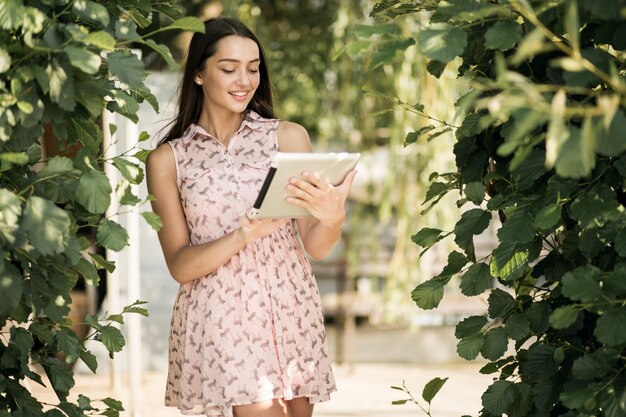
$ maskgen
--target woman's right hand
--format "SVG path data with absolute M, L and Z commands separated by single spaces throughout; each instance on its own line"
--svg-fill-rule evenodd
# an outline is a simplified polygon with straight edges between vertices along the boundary
M 271 219 L 269 218 L 265 219 L 250 219 L 243 215 L 240 219 L 240 227 L 238 231 L 242 240 L 247 244 L 255 240 L 269 235 L 291 220 L 289 218 Z

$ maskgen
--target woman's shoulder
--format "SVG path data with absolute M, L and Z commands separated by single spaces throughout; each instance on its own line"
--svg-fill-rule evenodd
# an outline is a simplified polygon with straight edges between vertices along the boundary
M 310 152 L 312 148 L 309 136 L 307 130 L 301 125 L 297 123 L 285 120 L 280 120 L 278 126 L 277 131 L 279 147 L 280 151 L 287 152 Z
M 174 161 L 174 156 L 173 151 L 170 145 L 166 142 L 159 145 L 153 150 L 148 154 L 146 161 L 146 168 L 149 169 L 155 166 L 163 167 L 173 163 Z

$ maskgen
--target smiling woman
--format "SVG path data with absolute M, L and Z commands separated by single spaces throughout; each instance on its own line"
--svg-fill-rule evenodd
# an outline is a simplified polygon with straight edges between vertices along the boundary
M 205 33 L 193 35 L 180 88 L 179 112 L 166 136 L 147 160 L 148 190 L 156 197 L 152 207 L 164 223 L 158 238 L 171 275 L 181 285 L 175 302 L 170 335 L 170 360 L 165 405 L 178 407 L 183 413 L 242 417 L 251 416 L 311 417 L 314 403 L 328 400 L 335 387 L 325 336 L 319 292 L 304 250 L 314 257 L 324 257 L 339 239 L 345 216 L 344 204 L 356 172 L 351 171 L 342 184 L 333 187 L 319 176 L 309 173 L 289 187 L 295 197 L 287 202 L 309 209 L 313 218 L 248 220 L 245 215 L 252 206 L 270 166 L 272 158 L 277 152 L 311 152 L 311 144 L 306 130 L 299 125 L 275 118 L 268 72 L 262 47 L 253 33 L 239 21 L 228 18 L 216 18 L 205 22 Z

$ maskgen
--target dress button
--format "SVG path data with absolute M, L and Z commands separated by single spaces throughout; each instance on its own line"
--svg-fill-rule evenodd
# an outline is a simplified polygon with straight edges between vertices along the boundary
M 241 198 L 242 198 L 240 194 L 236 194 L 236 198 L 237 200 L 241 200 Z

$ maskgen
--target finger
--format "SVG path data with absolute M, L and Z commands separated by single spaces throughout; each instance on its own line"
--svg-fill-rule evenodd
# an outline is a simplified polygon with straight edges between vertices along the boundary
M 302 174 L 303 178 L 318 189 L 325 191 L 331 188 L 331 185 L 323 178 L 319 174 L 307 171 L 304 171 Z
M 348 193 L 351 188 L 352 185 L 356 175 L 359 171 L 353 170 L 348 173 L 346 177 L 342 183 L 338 188 L 340 188 L 342 192 L 346 192 L 346 194 Z
M 288 185 L 286 189 L 296 197 L 307 199 L 315 198 L 315 193 L 319 192 L 320 190 L 308 183 L 304 181 L 296 179 L 292 179 Z

